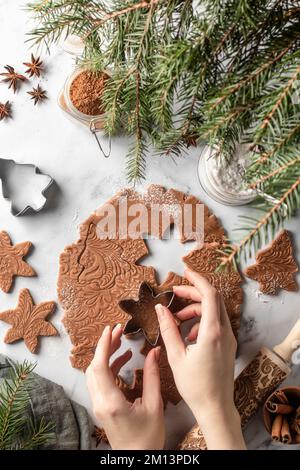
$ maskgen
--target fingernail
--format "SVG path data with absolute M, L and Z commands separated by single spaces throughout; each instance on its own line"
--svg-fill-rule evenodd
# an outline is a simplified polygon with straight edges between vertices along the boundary
M 122 328 L 122 324 L 120 323 L 118 323 L 115 327 L 116 328 L 120 328 L 118 329 Z
M 160 357 L 161 347 L 159 346 L 155 348 L 155 358 L 157 362 L 159 361 Z
M 162 319 L 165 313 L 164 308 L 161 304 L 156 304 L 155 307 L 156 312 L 159 320 Z
M 103 334 L 108 334 L 110 330 L 110 326 L 108 325 L 106 325 L 103 331 Z
M 174 291 L 179 287 L 181 286 L 175 286 L 177 285 L 173 286 L 173 289 Z

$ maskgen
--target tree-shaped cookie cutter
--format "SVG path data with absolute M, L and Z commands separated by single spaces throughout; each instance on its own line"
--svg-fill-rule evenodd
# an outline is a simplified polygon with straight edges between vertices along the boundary
M 22 164 L 18 163 L 11 159 L 6 159 L 0 158 L 0 178 L 2 185 L 2 193 L 4 198 L 11 202 L 11 208 L 10 208 L 12 215 L 16 216 L 20 216 L 24 215 L 29 212 L 36 213 L 40 212 L 44 208 L 47 201 L 47 198 L 46 194 L 48 190 L 54 183 L 54 179 L 50 176 L 46 174 L 41 172 L 38 167 L 32 164 Z M 29 204 L 25 202 L 23 207 L 20 208 L 16 206 L 13 199 L 13 195 L 11 195 L 7 182 L 8 176 L 11 172 L 15 166 L 31 168 L 37 177 L 41 176 L 48 178 L 44 188 L 40 192 L 44 199 L 41 205 L 37 207 L 33 207 Z

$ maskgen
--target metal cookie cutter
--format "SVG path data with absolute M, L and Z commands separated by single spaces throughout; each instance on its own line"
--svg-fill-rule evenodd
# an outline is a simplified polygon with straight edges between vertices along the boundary
M 32 164 L 20 164 L 10 159 L 4 159 L 0 158 L 0 179 L 2 182 L 2 191 L 3 197 L 11 202 L 11 213 L 15 216 L 20 216 L 29 212 L 37 213 L 43 209 L 47 201 L 46 192 L 55 181 L 50 176 L 41 172 L 38 167 Z M 24 197 L 23 193 L 27 193 Z
M 155 294 L 152 287 L 146 282 L 144 281 L 140 284 L 137 299 L 124 299 L 119 302 L 119 307 L 131 316 L 131 319 L 126 324 L 123 331 L 125 335 L 131 336 L 141 331 L 144 335 L 149 344 L 156 347 L 160 334 L 158 326 L 154 336 L 150 330 L 150 334 L 142 327 L 145 305 L 148 305 L 152 311 L 155 309 L 155 305 L 161 302 L 166 307 L 170 307 L 174 299 L 175 295 L 173 291 L 168 290 Z M 142 322 L 141 324 L 140 318 L 142 318 Z

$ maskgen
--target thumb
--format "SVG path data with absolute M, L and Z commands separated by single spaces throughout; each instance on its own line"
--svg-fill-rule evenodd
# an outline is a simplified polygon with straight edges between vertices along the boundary
M 158 303 L 155 307 L 159 323 L 161 335 L 163 339 L 167 353 L 169 364 L 173 367 L 178 359 L 185 351 L 185 347 L 180 334 L 179 330 L 171 312 L 165 307 Z
M 159 367 L 158 363 L 160 352 L 160 347 L 157 347 L 150 350 L 145 360 L 144 368 L 143 373 L 143 390 L 142 401 L 151 409 L 156 409 L 162 403 L 160 384 L 160 378 Z

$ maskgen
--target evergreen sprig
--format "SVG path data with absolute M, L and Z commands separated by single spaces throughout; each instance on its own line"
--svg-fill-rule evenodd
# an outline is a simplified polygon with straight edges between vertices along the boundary
M 293 166 L 284 168 L 279 178 L 279 171 L 272 180 L 272 186 L 279 197 L 278 199 L 271 197 L 258 199 L 253 206 L 260 214 L 258 217 L 253 217 L 245 216 L 241 217 L 242 225 L 237 231 L 246 233 L 237 245 L 227 246 L 220 257 L 220 264 L 222 268 L 228 266 L 232 263 L 240 262 L 242 258 L 246 261 L 249 256 L 253 256 L 258 250 L 263 245 L 273 238 L 286 219 L 294 215 L 296 211 L 300 206 L 300 165 L 298 160 L 298 164 Z
M 262 212 L 260 219 L 246 223 L 247 234 L 229 254 L 223 256 L 224 264 L 251 253 L 251 247 L 260 248 L 263 239 L 262 232 L 267 237 L 276 226 L 299 208 L 299 150 L 300 8 L 300 0 L 140 0 L 113 0 L 109 2 L 94 0 L 38 0 L 27 7 L 39 23 L 30 36 L 34 43 L 44 43 L 48 46 L 71 33 L 81 36 L 85 42 L 84 63 L 100 71 L 107 69 L 111 71 L 111 77 L 103 95 L 103 101 L 106 114 L 106 131 L 111 134 L 122 131 L 132 135 L 132 142 L 127 161 L 128 179 L 134 181 L 144 177 L 147 156 L 152 145 L 159 153 L 177 157 L 191 145 L 204 141 L 218 149 L 217 155 L 229 162 L 238 144 L 248 143 L 251 153 L 252 162 L 246 174 L 246 180 L 251 188 L 258 190 L 259 197 L 255 204 Z
M 43 417 L 38 424 L 27 420 L 26 411 L 30 403 L 29 391 L 31 387 L 32 373 L 35 366 L 25 361 L 21 364 L 16 364 L 11 369 L 9 378 L 3 380 L 0 387 L 0 450 L 7 450 L 34 449 L 53 438 L 52 428 L 52 424 L 45 422 Z

